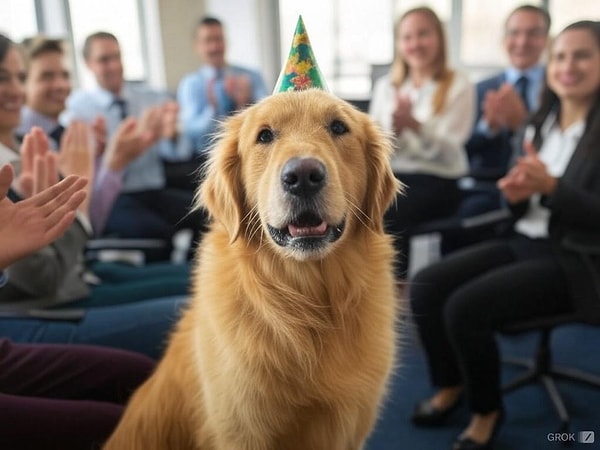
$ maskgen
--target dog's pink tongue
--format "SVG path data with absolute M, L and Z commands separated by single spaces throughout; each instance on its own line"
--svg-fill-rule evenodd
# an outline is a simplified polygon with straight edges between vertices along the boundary
M 301 227 L 293 225 L 288 225 L 288 231 L 292 237 L 307 236 L 322 235 L 326 232 L 327 226 L 326 222 L 323 222 L 317 226 L 311 227 Z

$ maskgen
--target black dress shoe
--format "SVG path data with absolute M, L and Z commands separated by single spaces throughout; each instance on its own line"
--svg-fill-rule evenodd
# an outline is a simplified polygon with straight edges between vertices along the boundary
M 411 417 L 412 422 L 417 426 L 428 427 L 434 427 L 442 425 L 449 415 L 460 405 L 463 396 L 458 396 L 454 403 L 447 408 L 441 410 L 434 407 L 429 400 L 424 400 L 418 403 L 417 404 Z
M 493 428 L 492 432 L 489 438 L 486 442 L 482 443 L 477 442 L 470 438 L 465 436 L 461 435 L 456 439 L 453 445 L 452 450 L 493 450 L 496 438 L 499 432 L 500 428 L 504 421 L 504 413 L 501 409 Z

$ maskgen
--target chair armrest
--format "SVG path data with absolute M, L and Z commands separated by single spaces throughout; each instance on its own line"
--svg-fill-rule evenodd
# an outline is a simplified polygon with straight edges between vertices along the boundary
M 96 238 L 88 241 L 85 252 L 87 261 L 120 262 L 138 266 L 144 265 L 150 259 L 168 259 L 170 252 L 170 246 L 167 241 L 160 239 L 136 239 L 114 238 Z M 159 257 L 152 258 L 153 255 L 159 255 Z
M 461 227 L 467 229 L 481 227 L 486 226 L 490 226 L 499 225 L 508 221 L 512 219 L 512 212 L 507 208 L 503 208 L 491 211 L 474 216 L 469 217 L 462 219 L 461 223 Z
M 590 233 L 582 232 L 573 232 L 564 236 L 561 242 L 561 247 L 567 250 L 570 250 L 589 255 L 600 255 L 600 236 L 596 233 L 588 232 Z
M 84 318 L 86 312 L 82 309 L 30 309 L 26 310 L 10 310 L 0 311 L 0 318 L 5 319 L 38 319 L 56 321 L 63 321 L 78 322 Z

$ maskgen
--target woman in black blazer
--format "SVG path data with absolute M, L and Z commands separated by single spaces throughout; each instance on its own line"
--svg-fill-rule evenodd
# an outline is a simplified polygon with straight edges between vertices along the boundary
M 552 46 L 547 71 L 547 83 L 540 107 L 527 128 L 524 154 L 498 185 L 514 213 L 514 229 L 508 238 L 485 242 L 457 252 L 419 272 L 411 282 L 409 295 L 415 322 L 427 356 L 431 380 L 436 390 L 434 396 L 417 404 L 412 419 L 417 426 L 439 426 L 465 395 L 472 414 L 470 424 L 454 443 L 453 449 L 487 449 L 492 447 L 494 436 L 503 418 L 498 351 L 493 333 L 504 324 L 519 320 L 577 310 L 600 320 L 600 261 L 593 261 L 582 251 L 589 242 L 600 242 L 600 23 L 582 20 L 569 26 L 558 35 Z

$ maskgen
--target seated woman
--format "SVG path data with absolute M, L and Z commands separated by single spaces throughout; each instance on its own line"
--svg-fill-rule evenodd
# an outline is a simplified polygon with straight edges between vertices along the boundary
M 119 420 L 128 397 L 150 374 L 155 365 L 153 360 L 140 354 L 114 349 L 89 346 L 17 344 L 0 337 L 0 438 L 3 448 L 22 450 L 35 448 L 73 450 L 97 448 L 110 434 Z M 42 191 L 30 199 L 15 204 L 5 197 L 14 176 L 10 165 L 0 167 L 0 249 L 0 291 L 7 280 L 2 269 L 51 242 L 66 230 L 74 218 L 74 211 L 83 200 L 85 180 L 72 176 L 57 184 Z
M 459 251 L 417 273 L 410 285 L 410 300 L 415 321 L 426 352 L 431 381 L 436 390 L 432 397 L 418 404 L 412 418 L 415 425 L 434 426 L 442 424 L 464 394 L 472 415 L 469 425 L 454 443 L 453 449 L 490 449 L 503 417 L 498 351 L 493 332 L 506 323 L 576 310 L 598 313 L 600 302 L 594 283 L 600 276 L 600 265 L 586 266 L 580 254 L 563 246 L 564 239 L 576 235 L 598 239 L 600 235 L 600 35 L 600 22 L 582 21 L 567 26 L 553 42 L 548 61 L 546 86 L 540 108 L 534 115 L 529 126 L 533 139 L 524 143 L 525 153 L 498 185 L 514 212 L 516 221 L 511 235 L 504 239 L 485 242 Z
M 462 197 L 456 180 L 466 174 L 468 169 L 467 157 L 464 145 L 469 136 L 475 113 L 475 89 L 466 75 L 450 68 L 447 61 L 446 39 L 441 21 L 433 11 L 425 6 L 406 11 L 395 24 L 395 56 L 389 73 L 378 80 L 374 87 L 369 113 L 371 117 L 393 136 L 394 152 L 391 161 L 394 174 L 408 187 L 403 194 L 398 195 L 396 202 L 385 215 L 386 229 L 395 235 L 398 253 L 397 274 L 402 280 L 406 277 L 409 266 L 410 237 L 413 229 L 424 222 L 448 216 L 456 210 Z
M 86 198 L 78 207 L 77 218 L 59 238 L 32 254 L 3 268 L 9 279 L 0 292 L 0 335 L 22 343 L 40 342 L 100 344 L 138 351 L 156 359 L 160 354 L 168 333 L 179 315 L 179 309 L 186 301 L 188 279 L 185 275 L 175 278 L 148 275 L 115 284 L 111 287 L 106 284 L 97 285 L 89 282 L 83 259 L 83 251 L 90 235 L 89 218 L 90 189 L 93 184 L 93 162 L 84 125 L 71 127 L 66 131 L 64 139 L 67 143 L 57 157 L 50 151 L 47 139 L 41 130 L 35 130 L 26 137 L 21 149 L 15 140 L 15 131 L 20 119 L 19 107 L 24 103 L 24 68 L 23 59 L 16 45 L 0 34 L 0 96 L 13 104 L 0 115 L 0 164 L 11 163 L 18 177 L 8 195 L 17 200 L 28 198 L 59 180 L 58 167 L 63 175 L 75 175 L 89 179 Z M 70 312 L 72 320 L 60 320 L 68 315 L 64 308 L 78 308 Z M 31 318 L 32 308 L 40 310 Z M 23 239 L 22 235 L 14 235 L 11 239 Z

